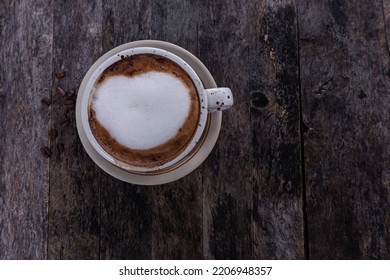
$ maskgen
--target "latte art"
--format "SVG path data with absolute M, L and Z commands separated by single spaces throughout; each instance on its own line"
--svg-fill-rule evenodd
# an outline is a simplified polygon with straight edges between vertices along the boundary
M 189 90 L 181 80 L 170 74 L 152 71 L 134 77 L 118 76 L 109 77 L 96 89 L 92 103 L 92 108 L 95 112 L 97 120 L 118 143 L 129 149 L 149 149 L 164 144 L 175 135 L 180 130 L 188 116 L 191 102 L 190 97 Z
M 90 95 L 88 112 L 90 125 L 93 135 L 104 150 L 118 160 L 136 167 L 148 167 L 160 166 L 172 160 L 185 150 L 191 141 L 197 129 L 200 111 L 199 100 L 196 89 L 191 79 L 185 71 L 175 63 L 166 58 L 151 54 L 140 54 L 121 59 L 105 70 L 94 86 Z

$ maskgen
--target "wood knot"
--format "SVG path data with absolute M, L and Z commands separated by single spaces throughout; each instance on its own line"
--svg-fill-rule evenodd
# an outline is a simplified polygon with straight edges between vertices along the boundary
M 319 85 L 315 91 L 316 95 L 324 95 L 330 91 L 331 91 L 334 89 L 333 80 L 332 76 L 331 78 L 319 84 Z
M 360 90 L 360 92 L 358 96 L 359 99 L 363 99 L 367 97 L 367 96 L 363 90 Z
M 266 107 L 269 103 L 269 101 L 266 95 L 263 93 L 259 91 L 254 91 L 252 92 L 251 93 L 251 98 L 252 98 L 251 102 L 254 107 L 261 108 Z

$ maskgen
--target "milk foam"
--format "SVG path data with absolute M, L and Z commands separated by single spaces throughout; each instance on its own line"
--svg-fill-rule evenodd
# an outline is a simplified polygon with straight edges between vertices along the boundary
M 117 142 L 126 147 L 134 149 L 147 149 L 155 147 L 166 142 L 174 136 L 175 136 L 184 123 L 189 113 L 190 105 L 190 95 L 189 90 L 183 82 L 173 75 L 161 72 L 151 71 L 134 77 L 118 76 L 108 77 L 100 84 L 96 88 L 93 96 L 92 107 L 96 114 L 96 118 Z

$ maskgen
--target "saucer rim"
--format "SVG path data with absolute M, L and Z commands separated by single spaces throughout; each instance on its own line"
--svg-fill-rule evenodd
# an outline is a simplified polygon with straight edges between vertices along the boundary
M 103 55 L 93 64 L 85 75 L 79 87 L 76 104 L 76 124 L 79 137 L 85 150 L 91 159 L 104 171 L 110 175 L 124 182 L 140 185 L 157 185 L 169 183 L 180 179 L 191 173 L 201 165 L 211 152 L 215 145 L 219 135 L 222 119 L 222 111 L 210 113 L 210 126 L 202 146 L 199 150 L 192 158 L 182 165 L 177 168 L 162 174 L 152 175 L 143 175 L 131 173 L 119 168 L 108 161 L 97 152 L 89 141 L 81 123 L 81 102 L 85 87 L 91 75 L 100 64 L 109 57 L 119 52 L 129 48 L 144 47 L 153 47 L 163 49 L 172 52 L 187 62 L 193 68 L 204 84 L 205 88 L 215 88 L 217 86 L 210 72 L 198 58 L 188 51 L 176 45 L 164 41 L 152 40 L 140 40 L 123 44 L 107 52 Z

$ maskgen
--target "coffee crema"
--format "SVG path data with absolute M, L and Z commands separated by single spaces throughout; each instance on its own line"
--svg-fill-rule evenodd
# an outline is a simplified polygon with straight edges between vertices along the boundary
M 176 63 L 162 56 L 151 54 L 139 54 L 123 58 L 106 69 L 97 80 L 92 90 L 89 101 L 88 118 L 93 135 L 102 148 L 115 159 L 135 167 L 150 168 L 161 166 L 179 156 L 190 143 L 197 130 L 200 112 L 199 98 L 196 88 L 188 74 Z

